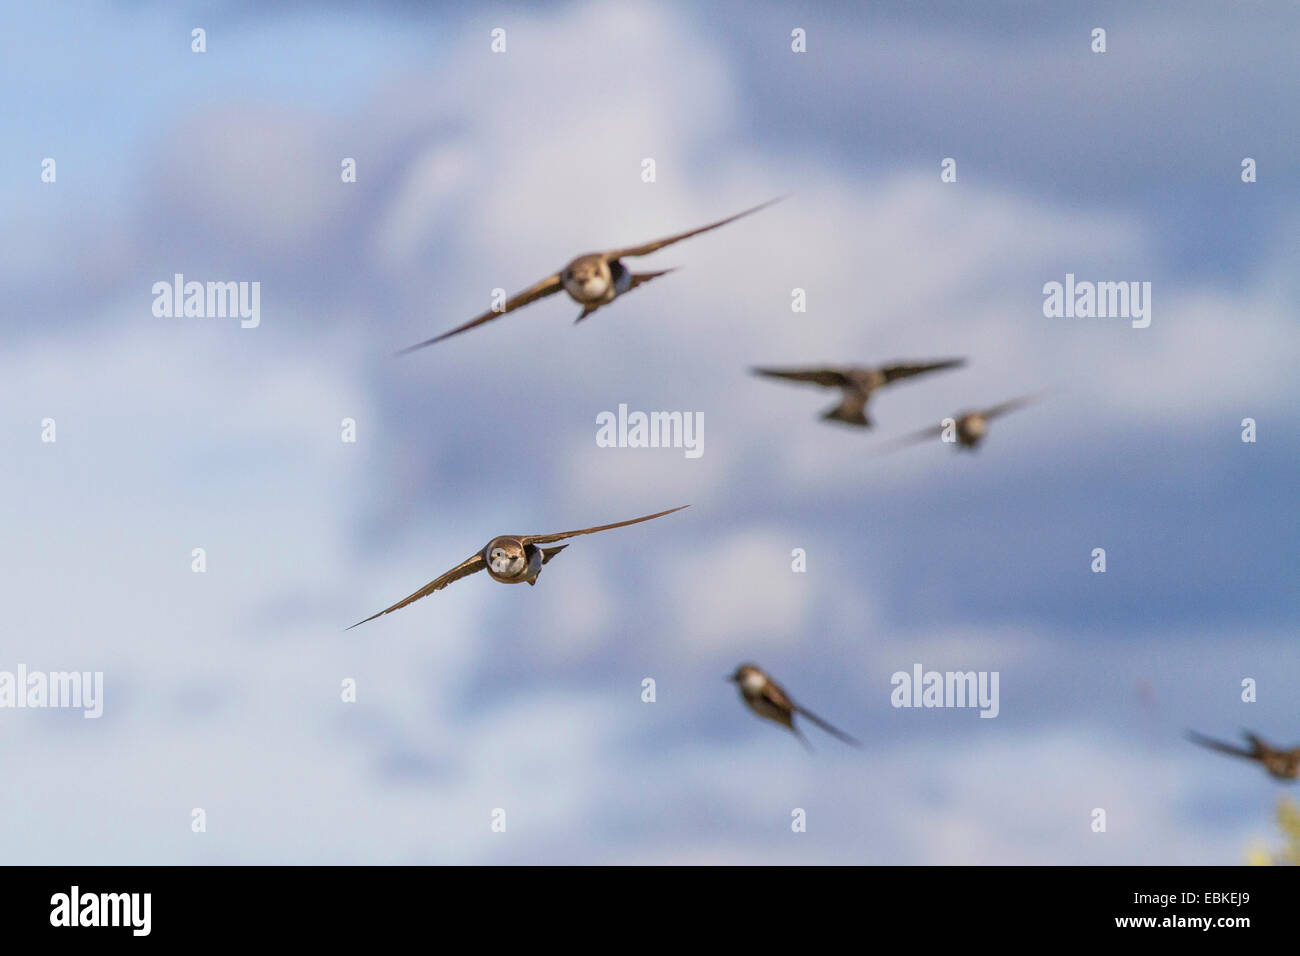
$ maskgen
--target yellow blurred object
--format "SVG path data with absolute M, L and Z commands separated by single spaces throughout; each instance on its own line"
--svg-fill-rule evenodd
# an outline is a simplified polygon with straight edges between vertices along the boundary
M 1300 806 L 1287 797 L 1279 800 L 1276 814 L 1279 827 L 1282 831 L 1285 841 L 1284 847 L 1275 852 L 1270 852 L 1266 848 L 1258 847 L 1247 850 L 1246 861 L 1248 865 L 1259 866 L 1281 865 L 1300 866 Z

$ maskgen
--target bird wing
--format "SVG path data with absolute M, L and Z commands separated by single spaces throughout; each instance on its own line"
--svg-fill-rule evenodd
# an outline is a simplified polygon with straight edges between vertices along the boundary
M 801 706 L 796 705 L 795 709 L 799 714 L 815 723 L 824 730 L 841 740 L 855 747 L 862 748 L 861 742 L 830 724 L 826 721 Z
M 566 532 L 544 535 L 534 535 L 520 536 L 523 545 L 548 543 L 568 538 L 626 526 L 654 519 L 684 509 L 690 505 L 679 506 L 679 507 L 621 522 Z
M 752 208 L 707 225 L 661 239 L 648 242 L 638 246 L 628 247 L 603 253 L 606 262 L 626 257 L 643 256 L 662 248 L 693 236 L 718 228 L 769 206 L 786 197 L 782 196 L 768 201 Z
M 799 727 L 791 721 L 788 726 L 790 731 L 793 733 L 809 753 L 815 753 L 815 749 Z
M 927 363 L 895 363 L 881 367 L 880 371 L 883 375 L 887 383 L 900 379 L 938 370 L 964 366 L 967 360 L 961 358 Z
M 456 580 L 483 569 L 486 565 L 481 551 L 395 604 L 347 628 L 350 629 L 402 608 L 432 593 L 445 587 Z
M 754 374 L 794 381 L 811 383 L 826 387 L 845 387 L 851 384 L 851 380 L 843 369 L 829 367 L 794 369 L 756 367 L 751 369 Z
M 1257 753 L 1239 746 L 1216 740 L 1204 736 L 1194 731 L 1188 731 L 1187 736 L 1189 740 L 1202 746 L 1232 755 L 1253 759 Z
M 561 551 L 568 547 L 568 545 L 561 545 L 553 548 L 546 548 L 542 549 L 542 564 L 545 565 L 547 563 Z
M 454 329 L 400 351 L 398 355 L 406 354 L 435 343 L 490 321 L 541 298 L 554 294 L 562 289 L 561 274 L 557 273 L 542 280 L 526 290 L 508 299 L 502 310 L 491 310 Z
M 1034 394 L 1019 397 L 984 410 L 980 414 L 989 419 L 1005 414 L 1040 400 L 1042 394 Z
M 933 439 L 942 435 L 944 427 L 943 423 L 896 438 L 876 446 L 873 454 L 882 455 Z
M 779 710 L 788 717 L 792 717 L 797 708 L 781 686 L 769 677 L 765 682 L 760 692 L 760 696 Z

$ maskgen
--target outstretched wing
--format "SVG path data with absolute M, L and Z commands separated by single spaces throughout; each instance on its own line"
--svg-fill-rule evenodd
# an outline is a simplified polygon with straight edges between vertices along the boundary
M 987 420 L 1010 412 L 1033 403 L 1041 399 L 1043 393 L 1037 393 L 1032 395 L 1022 396 L 984 410 L 981 413 Z
M 753 374 L 815 384 L 825 387 L 845 387 L 851 384 L 851 380 L 844 369 L 826 367 L 795 369 L 755 367 L 751 369 Z
M 519 536 L 524 545 L 548 543 L 568 538 L 631 525 L 654 519 L 684 509 L 690 505 L 679 506 L 679 507 L 621 522 L 566 532 L 546 535 L 537 535 Z
M 792 721 L 788 726 L 790 731 L 794 734 L 809 753 L 814 753 L 815 749 L 799 727 Z
M 944 426 L 941 424 L 893 439 L 876 446 L 873 453 L 877 455 L 883 455 L 913 445 L 929 441 L 942 435 Z
M 693 236 L 715 229 L 749 215 L 775 203 L 786 197 L 782 196 L 768 201 L 752 208 L 713 223 L 684 232 L 636 246 L 624 248 L 603 253 L 606 262 L 626 257 L 643 256 L 662 248 Z
M 562 289 L 561 274 L 557 273 L 542 280 L 528 289 L 508 299 L 502 311 L 491 310 L 454 329 L 400 351 L 397 355 L 403 355 L 435 343 L 490 321 L 541 298 L 554 294 Z
M 542 549 L 542 564 L 545 565 L 547 563 L 561 551 L 568 547 L 568 545 L 561 545 L 553 548 L 546 548 Z
M 887 384 L 896 380 L 934 371 L 963 366 L 967 360 L 961 358 L 927 363 L 897 363 L 884 366 L 879 369 Z
M 1215 750 L 1232 755 L 1252 759 L 1256 756 L 1256 752 L 1238 746 L 1206 737 L 1194 731 L 1188 731 L 1187 736 L 1189 740 L 1207 748 Z
M 402 608 L 438 590 L 459 579 L 483 569 L 487 565 L 480 552 L 395 604 L 349 627 L 350 629 Z
M 830 724 L 826 721 L 801 706 L 796 705 L 795 709 L 801 715 L 816 724 L 827 732 L 841 740 L 855 747 L 862 748 L 861 742 Z

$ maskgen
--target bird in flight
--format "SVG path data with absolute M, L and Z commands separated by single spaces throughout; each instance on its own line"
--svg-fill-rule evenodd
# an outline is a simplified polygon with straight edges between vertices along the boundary
M 873 392 L 896 381 L 929 372 L 963 366 L 965 359 L 951 359 L 925 363 L 896 363 L 870 368 L 854 366 L 797 369 L 755 368 L 751 372 L 760 375 L 842 389 L 841 402 L 822 413 L 821 419 L 838 421 L 851 425 L 870 428 L 872 423 L 865 413 L 865 408 Z
M 940 437 L 951 427 L 958 448 L 975 449 L 988 434 L 990 420 L 1033 403 L 1040 396 L 1023 396 L 986 409 L 963 412 L 935 426 L 884 443 L 878 447 L 877 453 L 881 454 Z
M 1243 736 L 1250 745 L 1249 749 L 1209 738 L 1189 730 L 1187 736 L 1191 741 L 1205 747 L 1236 756 L 1258 761 L 1270 775 L 1277 779 L 1285 781 L 1293 781 L 1300 778 L 1300 746 L 1287 750 L 1276 748 L 1249 732 L 1243 732 Z
M 402 350 L 399 355 L 406 354 L 486 323 L 535 301 L 563 290 L 583 308 L 576 321 L 582 321 L 599 308 L 612 302 L 616 297 L 675 269 L 633 273 L 621 260 L 625 258 L 644 256 L 682 240 L 723 226 L 767 207 L 785 197 L 779 197 L 729 217 L 698 228 L 635 246 L 581 255 L 571 261 L 559 271 L 508 299 L 500 309 L 492 309 L 454 329 Z
M 395 604 L 349 627 L 350 629 L 402 608 L 438 590 L 459 579 L 486 568 L 493 579 L 507 584 L 522 583 L 535 584 L 542 567 L 569 545 L 543 549 L 537 546 L 565 539 L 640 523 L 673 513 L 689 506 L 683 506 L 625 521 L 560 533 L 539 535 L 508 535 L 495 537 L 474 555 Z
M 741 664 L 727 680 L 737 683 L 743 702 L 759 716 L 775 721 L 788 729 L 811 751 L 811 746 L 794 722 L 795 714 L 803 716 L 837 738 L 855 747 L 862 747 L 861 743 L 794 702 L 782 687 L 757 666 L 750 664 Z

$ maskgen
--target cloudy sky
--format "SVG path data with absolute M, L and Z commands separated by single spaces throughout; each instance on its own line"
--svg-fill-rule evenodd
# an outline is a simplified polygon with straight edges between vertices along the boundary
M 1274 842 L 1273 807 L 1284 790 L 1256 767 L 1192 747 L 1186 728 L 1230 739 L 1245 727 L 1285 745 L 1299 741 L 1297 631 L 1300 235 L 1299 10 L 1282 2 L 1155 4 L 740 4 L 370 5 L 114 3 L 63 8 L 13 4 L 0 15 L 4 327 L 0 361 L 5 626 L 0 671 L 103 671 L 104 717 L 67 710 L 0 710 L 0 858 L 15 863 L 1240 863 L 1248 846 Z M 790 199 L 751 218 L 640 260 L 644 268 L 684 267 L 574 328 L 577 306 L 561 296 L 402 360 L 393 351 L 458 324 L 587 250 L 623 246 L 695 226 L 788 192 Z M 687 503 L 693 508 L 649 524 L 579 540 L 529 589 L 474 577 L 361 629 L 343 630 L 456 564 L 497 533 L 545 532 L 610 522 Z M 832 395 L 750 377 L 751 364 L 866 363 L 954 356 L 970 364 L 876 396 L 871 433 L 818 422 Z M 756 660 L 808 706 L 866 743 L 857 752 L 809 727 L 815 753 L 745 710 L 723 675 Z M 1000 673 L 1000 711 L 894 709 L 889 676 L 915 666 Z M 1152 322 L 1044 318 L 1042 287 L 1065 277 L 1152 283 Z M 931 444 L 876 458 L 875 445 L 956 411 L 1047 388 L 1052 399 L 999 421 L 975 455 Z M 596 415 L 619 408 L 703 413 L 705 453 L 596 446 Z M 261 320 L 155 317 L 151 288 L 173 277 L 261 283 Z M 1091 52 L 1092 28 L 1107 29 L 1107 52 Z M 957 160 L 957 182 L 940 182 L 943 158 Z M 1242 158 L 1256 160 L 1258 182 L 1241 182 Z

